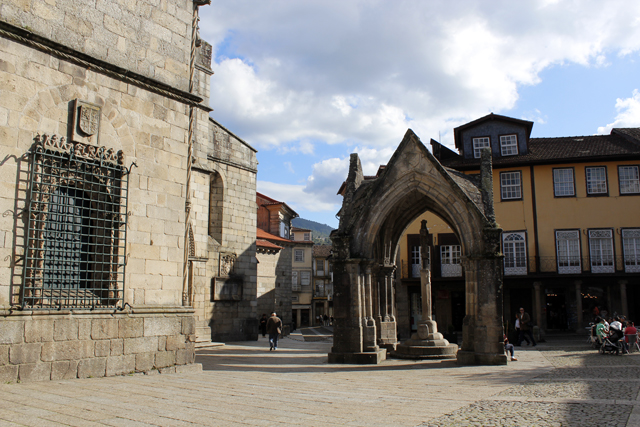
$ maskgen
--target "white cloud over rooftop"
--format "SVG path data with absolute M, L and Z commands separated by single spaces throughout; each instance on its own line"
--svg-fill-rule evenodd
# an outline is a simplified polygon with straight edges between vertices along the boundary
M 506 114 L 518 102 L 520 86 L 539 84 L 541 71 L 555 65 L 573 63 L 588 67 L 607 67 L 610 57 L 637 54 L 640 48 L 640 2 L 634 1 L 485 1 L 358 0 L 260 1 L 239 0 L 231 2 L 216 1 L 201 10 L 201 35 L 213 45 L 214 55 L 211 102 L 216 118 L 260 150 L 279 149 L 314 154 L 319 143 L 372 153 L 372 163 L 386 162 L 408 128 L 412 128 L 426 142 L 433 137 L 452 146 L 452 128 L 491 112 Z M 327 173 L 337 174 L 334 163 L 343 165 L 341 180 L 345 176 L 347 156 L 342 152 L 329 159 L 319 159 L 306 183 L 297 185 L 320 198 L 328 197 L 330 191 L 322 186 L 338 180 Z M 617 123 L 629 123 L 625 112 L 634 117 L 638 94 L 634 93 L 630 99 L 619 99 Z M 535 115 L 543 120 L 545 112 Z

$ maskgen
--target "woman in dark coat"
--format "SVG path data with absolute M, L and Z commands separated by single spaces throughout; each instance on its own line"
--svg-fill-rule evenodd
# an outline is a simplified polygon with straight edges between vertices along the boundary
M 263 337 L 267 336 L 266 335 L 266 332 L 267 316 L 266 314 L 263 314 L 261 319 L 260 320 L 260 329 Z

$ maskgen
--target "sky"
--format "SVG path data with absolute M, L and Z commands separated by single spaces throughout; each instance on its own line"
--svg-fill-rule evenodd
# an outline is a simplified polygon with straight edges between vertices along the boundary
M 200 8 L 200 35 L 213 46 L 211 97 L 212 117 L 258 150 L 257 190 L 292 207 L 301 217 L 337 227 L 336 214 L 343 200 L 336 193 L 347 175 L 349 154 L 357 152 L 366 175 L 374 175 L 381 164 L 386 164 L 410 127 L 428 148 L 431 137 L 453 149 L 453 129 L 492 112 L 534 122 L 532 137 L 608 134 L 612 127 L 640 127 L 640 2 L 636 0 L 542 0 L 538 1 L 434 0 L 213 0 L 211 5 Z

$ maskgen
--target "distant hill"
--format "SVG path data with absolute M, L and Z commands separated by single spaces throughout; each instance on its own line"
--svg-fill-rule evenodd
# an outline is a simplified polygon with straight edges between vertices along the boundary
M 300 228 L 312 230 L 312 234 L 314 243 L 319 244 L 331 244 L 329 237 L 329 235 L 333 228 L 325 224 L 319 223 L 314 221 L 308 220 L 301 218 L 294 218 L 292 221 L 292 226 Z

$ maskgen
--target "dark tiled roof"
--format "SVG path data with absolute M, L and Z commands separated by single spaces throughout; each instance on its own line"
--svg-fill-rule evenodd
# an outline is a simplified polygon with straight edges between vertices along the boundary
M 609 158 L 640 158 L 640 139 L 637 144 L 613 132 L 611 135 L 600 135 L 569 137 L 541 138 L 530 138 L 529 143 L 529 152 L 523 155 L 504 157 L 493 157 L 493 166 L 507 166 L 524 164 L 563 163 L 579 161 L 590 161 L 605 160 Z M 480 164 L 480 159 L 464 159 L 460 156 L 452 159 L 441 159 L 441 163 L 446 166 L 458 169 L 478 169 Z M 633 133 L 640 133 L 638 129 L 625 129 L 627 135 L 633 138 Z
M 328 257 L 331 255 L 332 245 L 315 245 L 313 248 L 313 257 Z
M 626 137 L 633 139 L 639 144 L 640 144 L 640 128 L 614 128 L 611 133 L 620 134 Z
M 533 122 L 524 120 L 516 119 L 511 117 L 490 113 L 490 114 L 455 128 L 454 129 L 454 134 L 455 146 L 459 149 L 462 145 L 461 136 L 461 132 L 467 129 L 487 121 L 500 121 L 513 123 L 524 126 L 527 130 L 527 136 L 531 135 L 531 131 L 533 126 Z

